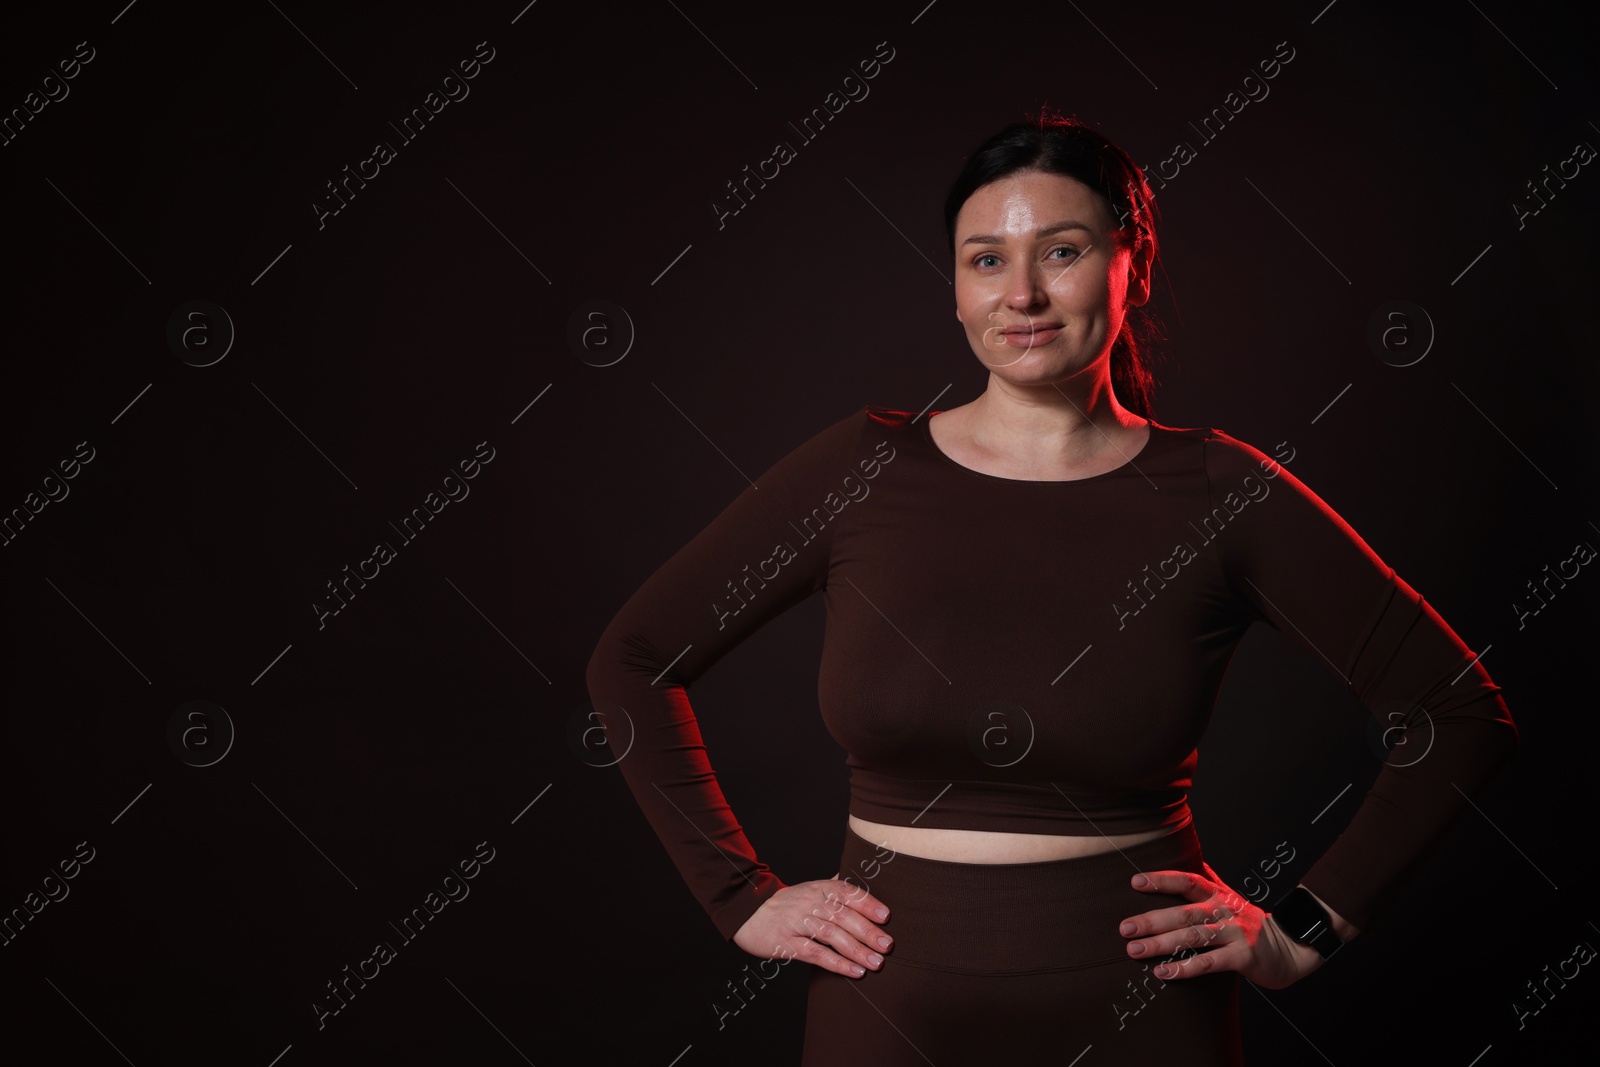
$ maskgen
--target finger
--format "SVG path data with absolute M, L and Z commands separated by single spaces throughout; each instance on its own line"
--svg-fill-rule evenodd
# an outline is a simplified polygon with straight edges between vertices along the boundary
M 1208 863 L 1202 861 L 1202 867 L 1206 878 L 1210 880 L 1215 886 L 1219 893 L 1226 895 L 1231 894 L 1232 890 Z
M 1153 968 L 1152 973 L 1158 978 L 1165 980 L 1193 978 L 1202 975 L 1221 971 L 1238 970 L 1244 961 L 1242 954 L 1231 946 L 1184 956 L 1178 959 L 1167 961 Z
M 890 915 L 886 904 L 863 887 L 847 881 L 836 880 L 830 890 L 842 903 L 858 912 L 870 920 L 885 921 Z
M 861 909 L 868 906 L 859 899 L 854 907 L 838 895 L 830 894 L 821 906 L 813 909 L 812 915 L 835 923 L 843 927 L 862 943 L 880 951 L 886 951 L 893 947 L 893 937 L 876 924 L 868 919 Z
M 809 915 L 802 924 L 812 940 L 832 947 L 838 955 L 865 968 L 876 970 L 882 966 L 883 956 L 861 942 L 839 923 Z
M 795 956 L 805 962 L 845 976 L 859 978 L 865 974 L 865 968 L 845 958 L 830 948 L 806 937 L 802 937 L 798 940 L 795 950 Z
M 1170 870 L 1165 871 L 1141 872 L 1132 876 L 1132 887 L 1147 892 L 1162 892 L 1183 896 L 1192 901 L 1201 901 L 1212 895 L 1217 887 L 1204 877 L 1190 872 Z
M 1132 941 L 1127 946 L 1128 955 L 1135 958 L 1150 958 L 1178 953 L 1188 954 L 1216 949 L 1239 938 L 1240 934 L 1236 925 L 1230 921 L 1190 923 L 1177 929 Z
M 1208 904 L 1187 904 L 1140 913 L 1123 920 L 1118 931 L 1125 937 L 1146 937 L 1195 925 L 1219 922 L 1232 917 L 1234 913 L 1229 908 Z
M 1247 899 L 1235 891 L 1225 883 L 1209 865 L 1203 861 L 1202 863 L 1206 876 L 1214 885 L 1217 895 L 1232 910 L 1242 910 L 1247 903 Z

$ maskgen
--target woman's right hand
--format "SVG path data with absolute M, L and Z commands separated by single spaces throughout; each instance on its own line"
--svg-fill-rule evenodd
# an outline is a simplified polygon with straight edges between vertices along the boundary
M 734 935 L 733 942 L 746 952 L 761 958 L 796 958 L 849 977 L 861 977 L 867 969 L 878 970 L 883 963 L 881 952 L 892 946 L 892 939 L 874 922 L 887 920 L 888 908 L 865 889 L 835 878 L 786 885 L 762 903 Z

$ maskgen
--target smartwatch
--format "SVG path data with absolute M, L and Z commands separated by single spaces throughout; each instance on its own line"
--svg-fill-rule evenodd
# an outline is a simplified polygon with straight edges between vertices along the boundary
M 1277 902 L 1269 913 L 1280 928 L 1296 942 L 1310 946 L 1325 960 L 1343 947 L 1344 942 L 1334 931 L 1326 910 L 1304 886 L 1296 886 Z

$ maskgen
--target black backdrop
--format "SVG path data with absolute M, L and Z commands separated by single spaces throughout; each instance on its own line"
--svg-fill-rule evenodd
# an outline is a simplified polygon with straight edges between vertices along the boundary
M 3 994 L 7 1059 L 83 1063 L 797 1063 L 805 976 L 793 967 L 719 1025 L 712 1004 L 750 958 L 715 935 L 611 769 L 573 736 L 586 710 L 582 668 L 604 623 L 641 580 L 776 459 L 861 403 L 948 408 L 977 395 L 984 377 L 954 318 L 939 207 L 963 156 L 994 129 L 1046 101 L 1098 124 L 1152 171 L 1165 218 L 1155 307 L 1169 334 L 1157 418 L 1296 448 L 1294 468 L 1481 652 L 1522 729 L 1523 747 L 1382 926 L 1302 984 L 1242 1001 L 1252 1063 L 1354 1063 L 1384 1042 L 1417 1063 L 1532 1063 L 1577 1046 L 1600 984 L 1587 968 L 1533 1002 L 1525 987 L 1600 938 L 1586 880 L 1594 722 L 1590 567 L 1532 606 L 1525 585 L 1600 537 L 1594 497 L 1595 348 L 1585 331 L 1600 180 L 1573 147 L 1600 144 L 1589 24 L 1561 5 L 1443 3 L 1414 14 L 1378 4 L 1130 5 L 808 4 L 486 2 L 408 7 L 112 2 L 11 13 L 4 46 L 5 206 L 4 568 L 7 609 Z M 1192 797 L 1212 866 L 1238 880 L 1287 840 L 1301 872 L 1350 815 L 1376 768 L 1362 712 L 1327 670 L 1273 631 L 1255 631 L 1235 659 Z M 843 762 L 815 710 L 822 604 L 813 598 L 728 656 L 693 694 L 726 791 L 765 860 L 790 883 L 834 872 L 847 808 Z M 894 55 L 810 143 L 790 131 L 883 43 Z M 1294 58 L 1210 140 L 1195 127 L 1283 43 Z M 320 1027 L 313 1001 L 387 939 L 397 955 Z M 781 140 L 798 153 L 736 216 L 712 207 Z M 398 551 L 335 615 L 313 607 L 383 539 Z M 389 926 L 446 887 L 458 895 L 409 943 Z M 389 524 L 462 485 L 413 543 Z M 394 125 L 434 91 L 453 94 L 408 141 Z M 1572 159 L 1539 208 L 1524 185 Z M 444 881 L 475 850 L 490 858 L 470 881 Z M 481 450 L 472 481 L 445 481 Z

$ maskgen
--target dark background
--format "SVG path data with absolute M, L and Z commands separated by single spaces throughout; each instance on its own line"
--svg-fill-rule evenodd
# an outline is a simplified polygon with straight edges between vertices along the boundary
M 1292 466 L 1482 654 L 1522 729 L 1522 748 L 1383 924 L 1294 988 L 1241 994 L 1251 1063 L 1361 1063 L 1381 1043 L 1415 1063 L 1527 1064 L 1579 1049 L 1600 985 L 1588 967 L 1519 1027 L 1511 1003 L 1582 940 L 1600 946 L 1587 879 L 1594 743 L 1592 567 L 1517 625 L 1526 583 L 1600 536 L 1594 493 L 1595 345 L 1588 334 L 1599 179 L 1591 163 L 1520 229 L 1512 203 L 1581 141 L 1600 146 L 1590 23 L 1562 5 L 1439 3 L 1420 15 L 1377 4 L 1121 5 L 575 3 L 414 5 L 112 3 L 13 12 L 6 29 L 0 108 L 8 113 L 84 40 L 95 56 L 0 152 L 6 300 L 2 507 L 9 515 L 85 440 L 95 457 L 0 550 L 7 598 L 3 914 L 86 841 L 95 857 L 0 950 L 7 1059 L 81 1063 L 798 1063 L 805 974 L 792 966 L 719 1029 L 712 1003 L 751 958 L 717 937 L 612 769 L 570 739 L 586 710 L 582 668 L 602 627 L 631 591 L 757 473 L 860 404 L 952 408 L 982 390 L 984 375 L 954 317 L 940 205 L 962 158 L 989 133 L 1046 102 L 1098 124 L 1151 171 L 1183 139 L 1199 153 L 1165 188 L 1155 308 L 1169 335 L 1156 417 L 1297 450 Z M 1259 627 L 1240 648 L 1204 750 L 1193 802 L 1211 865 L 1236 885 L 1283 840 L 1297 849 L 1286 886 L 1348 820 L 1377 767 L 1361 709 L 1319 661 Z M 693 692 L 726 792 L 765 860 L 789 883 L 835 871 L 847 805 L 843 759 L 816 715 L 822 604 L 813 598 L 728 656 Z M 320 1030 L 311 1003 L 484 840 L 495 855 L 455 901 Z M 388 129 L 483 40 L 495 57 L 411 144 Z M 812 144 L 788 130 L 886 40 L 895 56 Z M 390 530 L 484 440 L 495 456 L 411 545 Z M 1209 145 L 1191 129 L 1285 40 L 1295 57 Z M 798 157 L 720 230 L 711 203 L 783 138 Z M 381 138 L 398 156 L 320 228 L 311 203 Z M 399 555 L 320 629 L 312 603 L 382 539 Z M 1365 337 L 1374 312 L 1395 299 L 1422 306 L 1437 336 L 1421 362 L 1427 323 L 1407 321 L 1412 350 L 1375 351 Z M 200 368 L 226 334 L 213 312 L 185 350 L 166 337 L 173 312 L 194 299 L 222 306 L 237 333 L 224 359 Z M 186 746 L 168 741 L 173 713 L 191 699 L 220 705 L 237 736 L 216 763 L 227 728 L 214 712 Z M 569 325 L 592 299 L 614 307 L 588 349 L 569 342 Z

